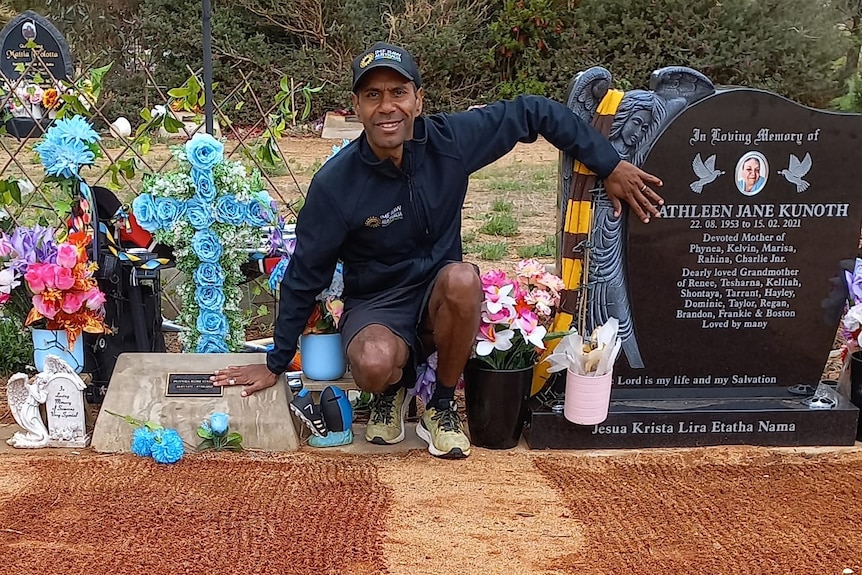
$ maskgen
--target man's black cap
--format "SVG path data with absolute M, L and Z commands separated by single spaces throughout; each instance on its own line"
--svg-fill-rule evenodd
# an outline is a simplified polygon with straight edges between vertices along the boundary
M 385 67 L 392 69 L 413 82 L 418 89 L 421 85 L 420 74 L 410 53 L 404 48 L 382 42 L 378 42 L 355 58 L 352 65 L 353 73 L 353 89 L 354 93 L 361 79 L 368 71 L 376 68 Z

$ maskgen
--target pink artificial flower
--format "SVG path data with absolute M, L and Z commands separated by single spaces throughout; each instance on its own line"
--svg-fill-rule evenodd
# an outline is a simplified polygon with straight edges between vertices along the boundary
M 0 305 L 3 305 L 7 303 L 11 297 L 11 295 L 7 293 L 0 292 Z
M 71 269 L 52 264 L 54 275 L 54 283 L 57 288 L 61 290 L 69 290 L 75 285 L 75 279 Z
M 545 275 L 546 271 L 545 266 L 535 259 L 524 259 L 516 265 L 516 274 L 520 277 L 531 281 L 532 282 Z
M 78 261 L 78 252 L 77 247 L 71 244 L 66 243 L 58 245 L 57 250 L 56 263 L 64 268 L 73 269 Z
M 487 272 L 481 276 L 482 287 L 487 291 L 487 288 L 494 286 L 499 288 L 506 284 L 511 283 L 511 282 L 503 270 L 492 270 Z
M 73 314 L 80 311 L 86 299 L 86 292 L 73 291 L 65 294 L 62 303 L 62 310 L 68 314 Z
M 562 279 L 550 273 L 544 273 L 541 277 L 534 280 L 534 283 L 546 287 L 556 294 L 558 294 L 566 287 Z
M 36 294 L 32 298 L 34 309 L 40 314 L 49 319 L 53 319 L 59 311 L 59 308 L 56 302 L 52 300 L 45 300 L 41 294 Z
M 548 291 L 536 288 L 532 290 L 525 295 L 525 301 L 534 308 L 537 314 L 544 317 L 550 317 L 556 304 L 555 299 Z
M 504 305 L 515 305 L 515 299 L 511 294 L 515 287 L 512 283 L 508 283 L 501 286 L 489 285 L 484 288 L 485 296 L 485 308 L 489 313 L 494 314 L 500 312 Z
M 24 276 L 30 290 L 35 294 L 41 293 L 43 291 L 54 287 L 54 278 L 55 276 L 53 268 L 56 267 L 52 264 L 37 263 L 29 265 Z
M 10 241 L 9 236 L 2 232 L 0 232 L 0 258 L 5 258 L 9 256 L 13 253 L 13 249 Z
M 547 333 L 546 327 L 539 325 L 537 314 L 529 311 L 525 311 L 514 321 L 514 327 L 521 331 L 524 338 L 527 342 L 531 343 L 536 347 L 541 349 L 545 348 L 543 340 Z
M 344 309 L 344 304 L 342 300 L 338 299 L 333 300 L 327 299 L 325 303 L 325 307 L 332 317 L 335 327 L 337 327 Z
M 87 309 L 98 310 L 102 308 L 106 300 L 105 294 L 97 287 L 94 287 L 85 292 Z
M 482 321 L 491 324 L 500 324 L 511 325 L 517 316 L 515 309 L 512 305 L 504 305 L 498 312 L 492 313 L 486 310 L 483 310 L 482 317 Z

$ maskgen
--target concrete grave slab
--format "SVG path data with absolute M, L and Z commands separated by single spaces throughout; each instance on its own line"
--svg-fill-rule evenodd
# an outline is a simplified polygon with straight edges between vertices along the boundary
M 214 411 L 226 412 L 230 417 L 230 430 L 242 434 L 244 448 L 268 451 L 293 451 L 300 447 L 289 405 L 292 395 L 283 377 L 274 386 L 248 397 L 241 397 L 242 386 L 223 387 L 220 395 L 203 395 L 220 391 L 194 384 L 196 378 L 204 381 L 204 376 L 228 365 L 265 364 L 265 354 L 179 354 L 136 353 L 120 355 L 93 432 L 92 447 L 99 452 L 128 452 L 134 427 L 105 411 L 109 411 L 143 420 L 149 420 L 169 428 L 175 428 L 186 443 L 196 446 L 199 442 L 196 432 L 198 425 Z

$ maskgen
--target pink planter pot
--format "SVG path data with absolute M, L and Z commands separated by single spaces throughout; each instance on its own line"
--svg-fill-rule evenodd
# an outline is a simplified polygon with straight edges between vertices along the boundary
M 579 375 L 567 370 L 564 409 L 564 416 L 570 422 L 582 425 L 595 425 L 601 423 L 607 418 L 611 394 L 612 372 L 596 377 Z

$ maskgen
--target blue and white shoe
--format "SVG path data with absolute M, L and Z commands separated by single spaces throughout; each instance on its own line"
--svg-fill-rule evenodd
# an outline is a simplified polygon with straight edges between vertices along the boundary
M 302 389 L 296 395 L 290 403 L 290 408 L 295 415 L 304 423 L 315 436 L 320 437 L 326 436 L 328 431 L 323 416 L 319 407 L 315 405 L 311 393 L 306 389 Z
M 351 444 L 353 440 L 353 434 L 351 429 L 337 432 L 331 431 L 324 437 L 316 436 L 309 437 L 308 444 L 309 446 L 319 448 L 333 447 Z

